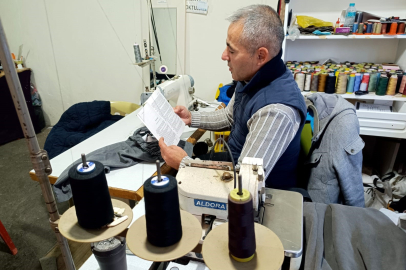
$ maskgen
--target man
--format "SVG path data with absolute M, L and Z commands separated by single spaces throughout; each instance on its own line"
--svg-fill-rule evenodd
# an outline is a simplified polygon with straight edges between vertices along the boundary
M 292 75 L 281 59 L 282 52 L 281 48 L 284 37 L 283 27 L 278 15 L 271 7 L 264 5 L 252 5 L 238 10 L 229 18 L 230 24 L 227 35 L 226 48 L 222 55 L 222 60 L 227 61 L 233 79 L 238 82 L 234 95 L 225 109 L 212 112 L 190 112 L 183 106 L 174 107 L 175 112 L 188 126 L 217 131 L 231 130 L 228 143 L 235 161 L 242 162 L 243 156 L 263 158 L 266 183 L 266 187 L 281 188 L 285 189 L 296 186 L 296 170 L 300 149 L 300 134 L 305 121 L 306 107 L 302 96 Z M 169 166 L 178 169 L 183 160 L 189 158 L 183 150 L 176 146 L 167 146 L 162 137 L 159 142 L 162 156 Z

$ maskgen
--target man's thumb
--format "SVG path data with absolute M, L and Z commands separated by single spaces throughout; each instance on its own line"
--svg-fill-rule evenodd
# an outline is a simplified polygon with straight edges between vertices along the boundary
M 167 146 L 164 141 L 164 139 L 162 136 L 159 141 L 159 145 L 161 149 L 162 148 L 167 147 Z

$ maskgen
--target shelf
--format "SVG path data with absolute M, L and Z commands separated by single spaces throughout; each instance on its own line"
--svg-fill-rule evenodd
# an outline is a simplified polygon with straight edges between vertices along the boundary
M 133 64 L 141 67 L 143 67 L 150 64 L 152 62 L 156 60 L 152 58 L 148 59 L 150 60 L 141 60 L 143 61 L 139 63 L 135 63 Z
M 301 35 L 294 40 L 301 40 L 330 39 L 335 39 L 333 40 L 342 39 L 346 40 L 351 39 L 406 39 L 406 33 L 402 35 L 354 35 L 350 35 L 346 36 L 342 35 L 326 35 L 322 36 L 310 35 Z M 288 40 L 292 40 L 290 36 L 286 36 L 287 41 Z
M 367 100 L 377 100 L 396 101 L 401 101 L 406 102 L 406 96 L 402 96 L 401 94 L 397 94 L 394 96 L 389 96 L 387 95 L 383 96 L 379 96 L 374 93 L 370 93 L 366 95 L 345 94 L 343 94 L 339 95 L 346 99 L 350 99 Z M 310 95 L 314 93 L 319 93 L 317 92 L 301 92 L 303 96 L 306 96 Z M 324 94 L 326 93 L 322 93 L 320 94 Z

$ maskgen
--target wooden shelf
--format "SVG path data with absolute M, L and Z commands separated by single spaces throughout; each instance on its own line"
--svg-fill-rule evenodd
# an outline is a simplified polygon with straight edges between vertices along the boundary
M 346 36 L 342 35 L 326 35 L 322 36 L 310 35 L 301 35 L 294 40 L 315 40 L 322 39 L 320 40 L 329 39 L 335 39 L 333 40 L 342 39 L 346 40 L 351 39 L 406 39 L 406 34 L 402 34 L 404 35 L 350 35 Z M 288 40 L 292 40 L 290 36 L 286 36 L 287 41 Z
M 367 100 L 377 100 L 396 101 L 401 101 L 406 102 L 406 96 L 402 96 L 401 94 L 397 94 L 394 96 L 387 96 L 389 95 L 381 96 L 377 95 L 374 93 L 370 93 L 366 95 L 345 94 L 343 94 L 339 95 L 346 99 L 350 99 Z M 317 92 L 301 92 L 303 96 L 307 96 L 312 94 L 315 93 L 319 93 Z M 324 94 L 326 93 L 322 93 L 320 94 Z

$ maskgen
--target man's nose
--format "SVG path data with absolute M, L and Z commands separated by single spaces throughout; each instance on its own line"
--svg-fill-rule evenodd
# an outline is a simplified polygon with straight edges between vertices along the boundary
M 225 49 L 222 54 L 221 59 L 224 61 L 228 61 L 229 59 L 227 52 L 227 49 Z

